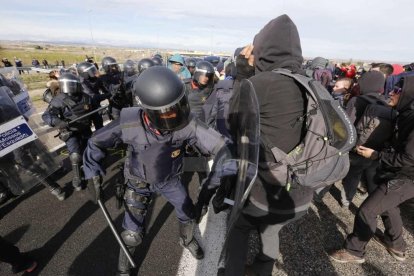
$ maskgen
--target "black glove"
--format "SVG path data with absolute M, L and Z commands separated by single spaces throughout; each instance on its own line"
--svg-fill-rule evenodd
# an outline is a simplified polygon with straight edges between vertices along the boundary
M 60 129 L 67 129 L 68 125 L 69 124 L 65 121 L 61 120 L 59 122 L 55 124 L 55 128 L 56 127 Z
M 203 185 L 201 190 L 199 194 L 197 203 L 195 205 L 195 219 L 196 223 L 199 223 L 202 217 L 206 214 L 208 205 L 209 205 L 210 200 L 214 194 L 216 189 L 211 190 L 207 188 L 207 185 Z
M 100 201 L 103 197 L 102 180 L 102 176 L 98 175 L 99 176 L 94 176 L 89 182 L 88 189 L 91 194 L 92 200 L 95 204 L 97 204 L 99 199 Z

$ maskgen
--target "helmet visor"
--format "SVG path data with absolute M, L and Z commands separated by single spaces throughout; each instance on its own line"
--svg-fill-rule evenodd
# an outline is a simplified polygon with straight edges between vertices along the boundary
M 80 84 L 77 80 L 65 79 L 60 79 L 59 82 L 60 91 L 66 94 L 72 95 L 77 94 L 81 93 Z
M 197 68 L 194 73 L 193 80 L 201 87 L 212 87 L 214 84 L 214 73 L 206 70 L 200 69 Z
M 185 93 L 180 100 L 173 105 L 168 107 L 157 110 L 149 109 L 145 109 L 145 113 L 146 112 L 151 122 L 157 129 L 167 131 L 176 130 L 180 129 L 184 127 L 189 123 L 189 119 L 190 109 Z
M 92 78 L 98 76 L 98 72 L 95 66 L 95 65 L 92 64 L 92 65 L 85 69 L 84 72 L 86 74 L 90 77 Z

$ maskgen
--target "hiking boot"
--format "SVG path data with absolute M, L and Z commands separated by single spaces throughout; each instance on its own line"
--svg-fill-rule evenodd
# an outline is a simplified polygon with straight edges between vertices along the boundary
M 180 245 L 189 250 L 192 255 L 198 260 L 203 259 L 204 257 L 204 253 L 202 249 L 199 245 L 196 239 L 193 238 L 190 243 L 189 242 L 186 246 L 181 238 L 180 240 Z
M 405 261 L 406 260 L 406 256 L 405 252 L 397 250 L 393 248 L 388 246 L 385 242 L 385 238 L 383 233 L 377 231 L 374 236 L 373 240 L 379 245 L 386 249 L 389 254 L 395 259 L 401 262 Z
M 29 258 L 25 257 L 23 258 L 25 258 L 23 262 L 21 264 L 13 265 L 12 266 L 12 272 L 15 274 L 23 271 L 29 273 L 33 272 L 36 268 L 37 266 L 37 262 Z
M 58 187 L 53 189 L 52 188 L 51 193 L 52 195 L 56 196 L 56 197 L 59 201 L 63 201 L 65 198 L 65 194 L 60 187 Z
M 345 249 L 340 249 L 329 254 L 330 259 L 331 259 L 336 262 L 343 263 L 354 263 L 361 264 L 365 262 L 365 259 L 361 257 L 356 257 L 358 256 L 353 255 L 348 251 Z

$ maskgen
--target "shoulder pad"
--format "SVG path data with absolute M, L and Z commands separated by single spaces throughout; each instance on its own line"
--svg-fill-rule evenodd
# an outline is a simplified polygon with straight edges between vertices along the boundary
M 127 108 L 123 108 L 121 111 L 120 116 L 120 121 L 121 125 L 140 125 L 141 117 L 139 116 L 142 109 L 143 108 L 137 107 L 131 107 Z

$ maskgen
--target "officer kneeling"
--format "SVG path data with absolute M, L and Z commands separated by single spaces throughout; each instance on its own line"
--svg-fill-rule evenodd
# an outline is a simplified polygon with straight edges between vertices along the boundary
M 151 67 L 144 71 L 136 80 L 133 86 L 133 92 L 140 106 L 122 109 L 119 119 L 114 121 L 96 133 L 89 141 L 84 154 L 84 166 L 85 178 L 93 180 L 96 193 L 96 200 L 100 199 L 102 176 L 106 173 L 100 162 L 105 156 L 105 149 L 121 143 L 128 144 L 128 151 L 124 167 L 124 171 L 127 187 L 124 197 L 126 208 L 123 224 L 124 231 L 120 234 L 132 253 L 141 242 L 145 233 L 144 226 L 144 220 L 153 192 L 157 192 L 164 196 L 175 208 L 176 214 L 180 224 L 180 244 L 189 250 L 195 258 L 202 259 L 205 255 L 193 235 L 195 212 L 193 203 L 181 181 L 181 172 L 183 157 L 186 145 L 194 145 L 206 154 L 216 154 L 225 143 L 224 137 L 195 118 L 191 115 L 184 84 L 180 80 L 172 71 L 164 67 Z M 118 270 L 121 275 L 128 275 L 130 268 L 125 254 L 121 250 L 119 259 Z

